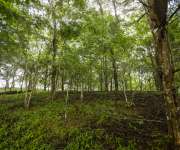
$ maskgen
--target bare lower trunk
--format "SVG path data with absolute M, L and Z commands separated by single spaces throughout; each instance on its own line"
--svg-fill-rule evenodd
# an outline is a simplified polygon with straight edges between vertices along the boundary
M 153 75 L 156 88 L 156 90 L 161 91 L 162 91 L 163 87 L 162 89 L 162 73 L 161 68 L 159 63 L 157 51 L 155 51 L 155 55 L 152 54 L 153 50 L 154 49 L 149 49 L 148 53 L 151 61 L 151 64 L 153 68 Z
M 64 71 L 61 78 L 61 90 L 64 91 Z
M 115 88 L 116 93 L 118 90 L 118 75 L 117 70 L 116 59 L 114 58 L 115 56 L 114 55 L 114 51 L 112 49 L 110 50 L 111 54 L 112 61 L 113 75 L 114 82 Z
M 65 100 L 66 106 L 69 102 L 69 85 L 66 90 L 66 96 Z
M 25 78 L 26 73 L 26 69 L 23 74 L 20 82 L 21 82 L 20 89 L 22 92 L 23 88 L 24 81 L 26 77 Z
M 100 87 L 100 91 L 103 91 L 103 62 L 101 58 L 101 65 L 100 63 L 101 66 L 99 75 Z
M 51 82 L 51 100 L 53 100 L 55 95 L 56 87 L 56 69 L 54 68 L 52 73 Z
M 47 89 L 47 85 L 48 77 L 48 67 L 46 67 L 44 80 L 44 91 L 48 90 Z
M 26 92 L 24 102 L 24 106 L 27 110 L 28 109 L 30 108 L 30 104 L 32 93 L 32 85 L 33 87 L 32 82 L 32 78 L 30 75 L 28 87 L 26 88 Z
M 83 83 L 81 83 L 81 91 L 80 98 L 82 102 L 84 98 L 83 90 L 84 92 L 83 87 Z
M 132 80 L 131 73 L 130 71 L 128 75 L 129 77 L 129 86 L 131 92 L 133 89 L 132 84 Z
M 14 75 L 12 81 L 10 91 L 14 89 L 15 87 L 15 77 Z
M 9 79 L 6 79 L 5 91 L 7 91 L 8 88 L 9 90 Z
M 113 78 L 111 78 L 110 87 L 110 91 L 114 90 L 113 89 Z
M 30 104 L 32 95 L 32 91 L 26 91 L 26 96 L 24 101 L 24 105 L 26 109 L 29 109 L 30 108 Z
M 158 34 L 157 47 L 158 45 L 159 54 L 159 58 L 161 62 L 162 72 L 162 84 L 163 88 L 164 98 L 166 105 L 167 113 L 167 117 L 168 125 L 169 135 L 171 135 L 175 143 L 175 146 L 180 146 L 180 135 L 178 122 L 177 109 L 177 105 L 176 96 L 174 79 L 173 70 L 174 67 L 173 66 L 170 49 L 169 46 L 167 36 L 166 29 L 162 29 Z
M 53 33 L 52 48 L 52 58 L 53 56 L 52 60 L 53 58 L 52 67 L 51 82 L 51 100 L 53 100 L 55 95 L 56 89 L 56 81 L 57 71 L 56 60 L 57 50 L 57 46 L 56 31 L 56 22 L 57 21 L 53 20 Z
M 123 91 L 123 92 L 125 99 L 125 100 L 127 104 L 128 100 L 126 92 L 126 88 L 124 78 L 122 81 Z
M 104 60 L 104 69 L 103 67 L 104 71 L 104 83 L 105 91 L 108 91 L 108 79 L 107 68 L 108 70 L 107 65 L 107 59 L 105 55 Z

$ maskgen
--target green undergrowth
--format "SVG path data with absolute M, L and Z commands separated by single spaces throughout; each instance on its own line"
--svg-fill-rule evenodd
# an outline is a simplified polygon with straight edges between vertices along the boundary
M 56 149 L 75 150 L 104 150 L 108 149 L 121 150 L 133 150 L 137 149 L 137 145 L 134 140 L 126 140 L 122 137 L 116 135 L 112 132 L 108 132 L 106 128 L 107 126 L 110 127 L 115 123 L 120 122 L 122 118 L 128 118 L 138 117 L 135 111 L 131 108 L 125 105 L 123 101 L 117 104 L 112 101 L 108 101 L 84 102 L 77 101 L 65 106 L 64 100 L 58 99 L 52 102 L 48 100 L 47 95 L 43 93 L 41 94 L 36 94 L 32 99 L 32 106 L 29 111 L 23 108 L 23 95 L 14 96 L 16 95 L 0 97 L 0 101 L 4 102 L 0 106 L 0 149 L 6 150 L 21 150 L 19 149 L 28 150 L 52 150 Z

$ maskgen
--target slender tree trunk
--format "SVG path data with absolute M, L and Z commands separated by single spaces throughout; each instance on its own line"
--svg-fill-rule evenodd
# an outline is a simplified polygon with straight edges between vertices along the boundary
M 103 91 L 103 60 L 101 58 L 101 65 L 99 78 L 100 82 L 100 91 Z
M 143 85 L 141 77 L 139 77 L 139 88 L 141 92 L 143 89 Z
M 64 91 L 64 76 L 62 76 L 61 79 L 61 90 Z
M 117 93 L 118 89 L 118 75 L 117 70 L 116 59 L 114 57 L 114 53 L 113 49 L 110 49 L 110 50 L 112 61 L 113 75 L 114 82 L 115 86 L 115 90 Z
M 46 67 L 44 79 L 44 91 L 48 90 L 47 89 L 47 85 L 48 77 L 48 67 Z
M 23 87 L 23 85 L 24 81 L 22 79 L 20 87 L 20 91 L 22 91 Z
M 103 91 L 103 79 L 102 74 L 101 72 L 99 76 L 100 80 L 99 78 L 100 86 L 100 91 Z
M 56 82 L 57 70 L 56 61 L 57 49 L 57 45 L 56 32 L 57 28 L 56 30 L 56 22 L 54 19 L 53 24 L 53 31 L 54 29 L 53 34 L 52 47 L 52 51 L 53 61 L 52 68 L 51 83 L 51 100 L 53 100 L 55 95 L 56 89 Z
M 111 78 L 110 87 L 110 91 L 113 91 L 113 78 Z
M 112 0 L 113 7 L 114 11 L 114 14 L 115 16 L 118 24 L 120 22 L 117 12 L 116 0 Z
M 125 98 L 126 104 L 128 101 L 128 97 L 127 99 L 126 91 L 125 80 L 123 78 L 122 81 L 123 93 Z
M 132 84 L 132 79 L 131 72 L 128 73 L 129 77 L 129 86 L 131 93 L 133 89 Z
M 5 91 L 8 89 L 9 89 L 9 80 L 7 76 L 6 80 Z
M 22 91 L 23 90 L 23 86 L 25 78 L 26 78 L 26 70 L 24 70 L 24 71 L 21 78 L 20 83 L 21 81 L 20 90 Z
M 165 101 L 167 114 L 168 128 L 169 135 L 173 138 L 174 143 L 174 147 L 173 149 L 179 150 L 180 148 L 180 134 L 178 121 L 177 110 L 177 104 L 175 90 L 174 75 L 173 73 L 174 69 L 172 57 L 169 43 L 168 38 L 168 33 L 166 25 L 167 25 L 167 15 L 168 1 L 166 0 L 161 1 L 157 0 L 148 0 L 148 4 L 149 8 L 148 9 L 148 13 L 150 24 L 154 39 L 155 47 L 159 63 L 160 70 L 162 75 L 162 83 L 164 99 Z
M 26 88 L 26 92 L 24 102 L 24 106 L 27 110 L 28 109 L 30 108 L 30 104 L 32 93 L 32 89 L 33 85 L 32 81 L 33 83 L 32 74 L 26 76 L 30 76 L 26 78 L 30 79 L 29 80 L 28 86 Z
M 67 85 L 66 94 L 65 100 L 66 106 L 69 102 L 69 85 Z
M 5 85 L 5 92 L 8 88 L 9 90 L 9 72 L 8 69 L 6 73 L 5 80 L 6 84 Z
M 15 75 L 13 75 L 11 86 L 10 90 L 13 90 L 15 87 Z
M 81 102 L 82 102 L 84 98 L 84 94 L 83 83 L 81 81 L 81 92 L 80 96 Z
M 102 5 L 101 2 L 102 4 L 101 0 L 97 0 L 97 4 L 99 5 L 99 9 L 102 16 L 104 12 L 103 11 Z
M 107 65 L 107 59 L 105 55 L 104 60 L 104 68 L 103 66 L 104 74 L 104 83 L 105 91 L 108 91 L 108 79 L 107 68 L 108 70 Z
M 64 91 L 64 70 L 63 68 L 61 79 L 61 90 Z

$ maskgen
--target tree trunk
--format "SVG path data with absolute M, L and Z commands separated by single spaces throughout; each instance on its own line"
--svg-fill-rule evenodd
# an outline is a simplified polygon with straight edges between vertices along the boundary
M 156 50 L 155 53 L 155 60 L 156 64 L 154 69 L 155 69 L 154 75 L 155 77 L 156 88 L 160 91 L 164 90 L 163 89 L 163 87 L 162 83 L 163 85 L 162 80 L 162 71 L 160 66 L 161 66 L 158 54 L 158 50 Z
M 157 50 L 155 51 L 155 55 L 152 54 L 152 50 L 149 49 L 148 54 L 150 58 L 151 62 L 151 64 L 154 70 L 153 73 L 154 80 L 156 88 L 156 90 L 161 91 L 163 90 L 162 85 L 162 73 L 158 58 Z
M 28 76 L 27 79 L 29 76 L 29 82 L 27 87 L 26 85 L 26 92 L 24 102 L 24 106 L 27 110 L 28 109 L 30 108 L 30 104 L 32 93 L 32 89 L 33 85 L 32 81 L 33 83 L 32 74 L 26 76 Z
M 62 75 L 61 80 L 61 90 L 64 91 L 64 77 Z
M 11 86 L 10 91 L 14 89 L 15 87 L 15 75 L 13 75 Z
M 126 91 L 125 80 L 123 77 L 122 81 L 123 93 L 127 104 L 128 101 L 128 97 L 127 99 Z
M 111 77 L 110 87 L 110 91 L 113 91 L 113 78 Z
M 104 74 L 104 83 L 105 91 L 108 91 L 108 79 L 107 68 L 108 70 L 107 65 L 107 59 L 105 55 L 104 60 L 104 68 L 103 66 Z
M 139 77 L 139 90 L 142 91 L 143 89 L 143 82 L 140 74 Z
M 82 102 L 84 98 L 84 93 L 83 95 L 84 91 L 83 93 L 84 89 L 83 88 L 83 83 L 81 81 L 81 87 L 80 98 L 81 102 Z
M 48 90 L 47 89 L 47 85 L 48 77 L 48 67 L 46 67 L 44 79 L 44 91 Z
M 7 76 L 6 80 L 5 91 L 8 89 L 9 89 L 9 80 Z
M 131 93 L 133 89 L 132 85 L 132 81 L 131 72 L 128 73 L 129 79 L 129 86 Z
M 26 77 L 26 70 L 24 70 L 24 71 L 21 78 L 20 83 L 21 81 L 20 85 L 20 89 L 22 92 L 23 88 L 24 81 Z
M 114 57 L 114 52 L 111 48 L 110 50 L 112 61 L 113 75 L 114 82 L 115 86 L 115 90 L 117 93 L 118 89 L 118 75 L 117 70 L 116 59 Z
M 177 110 L 177 104 L 175 90 L 174 76 L 173 72 L 174 68 L 173 63 L 170 47 L 168 39 L 168 32 L 166 27 L 167 23 L 167 15 L 168 1 L 166 0 L 161 1 L 157 0 L 148 0 L 148 14 L 151 28 L 153 35 L 155 45 L 155 49 L 157 54 L 157 57 L 159 62 L 159 66 L 162 76 L 162 82 L 163 94 L 166 106 L 167 115 L 168 127 L 168 131 L 169 135 L 173 138 L 174 143 L 174 147 L 173 149 L 179 150 L 180 148 L 180 134 L 178 121 Z
M 100 86 L 100 91 L 103 91 L 103 60 L 101 58 L 101 62 L 100 66 L 101 64 L 99 76 Z
M 54 27 L 53 31 L 54 29 L 53 33 L 52 48 L 53 63 L 52 61 L 53 65 L 52 63 L 52 68 L 51 83 L 51 100 L 53 100 L 55 95 L 56 89 L 56 77 L 57 71 L 56 60 L 57 50 L 57 46 L 56 31 L 56 22 L 54 19 L 53 24 L 53 29 Z

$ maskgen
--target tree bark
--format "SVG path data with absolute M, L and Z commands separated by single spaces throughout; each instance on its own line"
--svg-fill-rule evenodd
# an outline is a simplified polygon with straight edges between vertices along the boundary
M 84 97 L 84 91 L 83 86 L 83 82 L 81 80 L 81 88 L 80 97 L 81 103 L 83 101 Z
M 56 30 L 57 26 L 56 28 L 56 22 L 57 21 L 53 20 L 53 33 L 52 48 L 52 58 L 53 56 L 52 60 L 53 58 L 52 62 L 53 60 L 52 64 L 52 68 L 51 83 L 51 99 L 53 100 L 55 95 L 56 87 L 56 80 L 57 70 L 56 61 L 57 49 L 57 45 L 56 32 L 57 28 Z
M 6 81 L 5 90 L 5 92 L 8 88 L 9 90 L 9 78 L 7 77 L 5 81 Z
M 159 66 L 162 76 L 162 84 L 164 100 L 165 100 L 167 114 L 168 130 L 169 135 L 172 137 L 175 146 L 172 148 L 177 150 L 180 149 L 180 134 L 178 121 L 177 110 L 177 104 L 175 90 L 175 86 L 173 70 L 174 70 L 173 62 L 169 43 L 168 38 L 168 33 L 166 25 L 167 25 L 167 17 L 168 1 L 166 0 L 161 1 L 157 0 L 148 0 L 148 6 L 149 6 L 147 10 L 151 29 L 152 30 L 155 46 L 155 48 L 157 55 Z
M 61 90 L 64 91 L 64 76 L 62 74 L 61 81 Z
M 31 98 L 32 94 L 33 82 L 32 84 L 33 81 L 32 76 L 32 72 L 31 74 L 27 74 L 28 77 L 27 77 L 29 80 L 28 86 L 26 86 L 26 92 L 24 102 L 24 107 L 27 109 L 31 108 L 30 107 Z
M 44 91 L 48 90 L 47 89 L 47 85 L 48 77 L 48 67 L 45 68 L 44 83 Z
M 117 70 L 116 59 L 114 57 L 114 53 L 113 49 L 110 49 L 110 50 L 112 61 L 113 75 L 114 82 L 115 88 L 116 93 L 118 90 L 118 75 Z
M 103 60 L 101 58 L 100 65 L 100 70 L 99 77 L 100 87 L 100 91 L 103 91 Z
M 104 60 L 104 68 L 103 66 L 104 74 L 104 81 L 105 91 L 108 91 L 108 79 L 107 68 L 108 70 L 107 63 L 107 59 L 105 55 Z
M 156 90 L 161 91 L 163 90 L 162 85 L 162 74 L 161 67 L 159 67 L 160 65 L 159 63 L 157 51 L 155 51 L 155 55 L 152 54 L 152 51 L 154 50 L 150 49 L 149 48 L 148 54 L 150 58 L 152 67 L 153 67 L 153 75 L 156 88 Z

